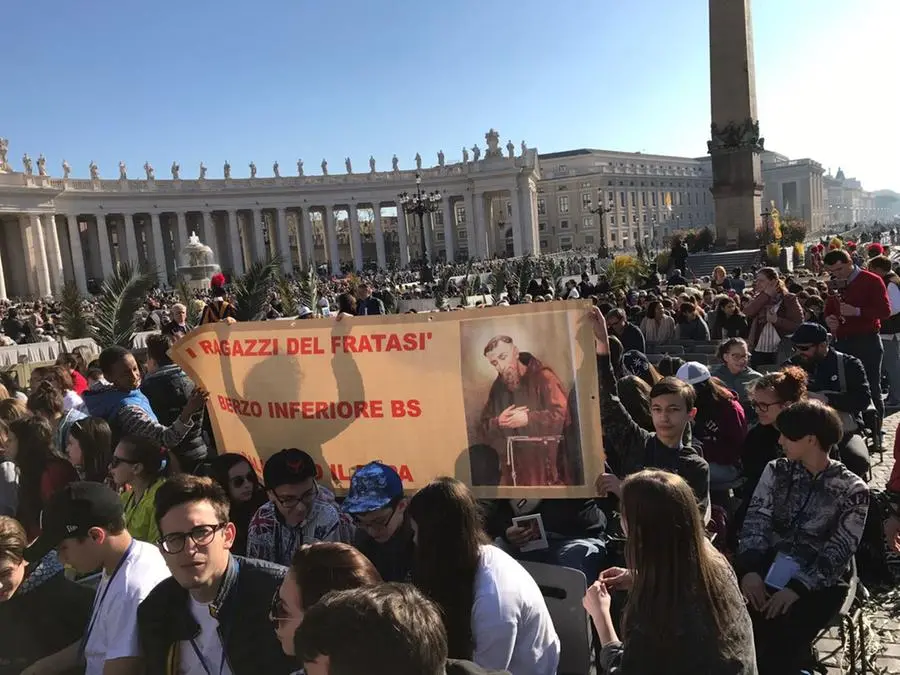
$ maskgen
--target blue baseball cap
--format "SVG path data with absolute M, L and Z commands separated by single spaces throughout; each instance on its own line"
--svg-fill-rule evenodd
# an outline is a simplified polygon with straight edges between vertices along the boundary
M 352 476 L 349 492 L 342 505 L 343 512 L 354 514 L 369 513 L 386 507 L 403 496 L 403 485 L 399 474 L 392 468 L 380 462 L 375 461 L 359 468 Z

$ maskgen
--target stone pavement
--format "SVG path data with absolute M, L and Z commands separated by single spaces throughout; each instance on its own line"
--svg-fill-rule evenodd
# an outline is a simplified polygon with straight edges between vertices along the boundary
M 879 674 L 896 673 L 900 674 L 900 591 L 895 589 L 872 593 L 872 598 L 866 611 L 866 618 L 871 629 L 868 640 L 868 654 L 872 672 Z M 900 423 L 900 413 L 895 413 L 887 418 L 884 425 L 885 435 L 884 446 L 885 450 L 883 461 L 879 460 L 878 455 L 873 456 L 873 477 L 871 485 L 878 488 L 883 488 L 890 474 L 893 464 L 893 447 L 897 428 Z M 829 675 L 837 675 L 846 671 L 841 668 L 842 652 L 838 628 L 832 628 L 817 643 L 820 658 L 828 667 Z

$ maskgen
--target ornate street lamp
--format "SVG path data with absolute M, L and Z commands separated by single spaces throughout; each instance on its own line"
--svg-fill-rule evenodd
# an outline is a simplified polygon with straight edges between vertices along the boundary
M 428 213 L 433 213 L 438 211 L 442 197 L 439 191 L 427 193 L 423 192 L 421 186 L 421 174 L 416 172 L 416 193 L 412 195 L 406 192 L 398 194 L 400 205 L 406 214 L 414 214 L 418 216 L 419 225 L 422 248 L 422 262 L 428 262 L 428 256 L 425 236 L 424 215 Z
M 598 205 L 595 207 L 591 201 L 588 205 L 588 212 L 598 215 L 599 219 L 600 235 L 600 245 L 598 251 L 598 255 L 601 259 L 605 259 L 609 258 L 609 251 L 607 245 L 604 216 L 614 210 L 614 205 L 611 200 L 604 204 L 602 197 L 603 193 L 603 189 L 598 189 Z

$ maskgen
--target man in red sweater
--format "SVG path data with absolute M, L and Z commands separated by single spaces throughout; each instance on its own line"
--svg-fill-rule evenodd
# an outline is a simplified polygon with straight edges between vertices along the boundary
M 880 427 L 884 412 L 880 383 L 883 348 L 879 334 L 882 320 L 889 318 L 891 313 L 887 290 L 881 277 L 855 265 L 847 251 L 834 249 L 826 254 L 823 261 L 826 270 L 835 281 L 840 299 L 839 316 L 834 313 L 828 314 L 825 318 L 827 326 L 836 339 L 835 348 L 839 351 L 855 356 L 861 361 L 865 369 L 874 405 L 878 414 L 877 441 L 880 445 Z

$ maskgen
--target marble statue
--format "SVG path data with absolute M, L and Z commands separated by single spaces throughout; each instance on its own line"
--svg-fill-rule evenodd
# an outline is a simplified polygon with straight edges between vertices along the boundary
M 120 160 L 119 165 L 119 180 L 127 180 L 127 172 L 125 162 Z
M 395 153 L 392 159 L 392 167 L 395 172 L 399 171 L 399 160 Z
M 468 163 L 469 159 L 469 155 L 468 150 L 467 148 L 463 147 L 462 151 L 463 163 Z
M 348 158 L 345 158 L 345 165 L 346 173 L 348 174 L 352 174 L 352 166 L 350 157 L 346 157 Z
M 179 174 L 180 170 L 180 166 L 174 160 L 171 167 L 171 172 L 173 180 L 179 180 L 180 178 Z
M 0 169 L 4 169 L 7 165 L 8 145 L 8 139 L 4 138 L 0 138 Z
M 200 171 L 199 180 L 205 180 L 207 173 L 207 168 L 202 161 L 200 164 Z M 230 165 L 226 164 L 227 169 L 226 173 L 226 177 L 230 177 Z
M 33 167 L 31 158 L 25 153 L 22 160 L 24 167 L 24 172 L 26 176 L 31 176 L 33 172 Z
M 280 178 L 280 169 L 278 161 L 273 162 L 273 173 L 276 178 Z
M 376 161 L 374 157 L 375 156 L 370 156 L 369 162 L 370 170 L 371 174 L 376 172 Z
M 92 160 L 89 166 L 90 176 L 91 180 L 99 180 L 99 171 L 98 167 L 94 161 Z
M 63 175 L 63 179 L 68 179 L 71 171 L 71 167 L 68 162 L 64 159 L 62 163 Z
M 495 158 L 502 157 L 502 151 L 499 146 L 500 142 L 499 132 L 492 128 L 485 134 L 486 145 L 485 158 Z
M 508 158 L 512 159 L 513 158 L 515 157 L 515 147 L 513 143 L 510 138 L 506 146 L 508 154 Z
M 226 159 L 223 169 L 225 179 L 231 179 L 231 167 L 230 163 Z M 201 172 L 205 177 L 205 168 L 201 163 Z
M 328 175 L 327 160 L 323 158 L 321 165 L 322 173 L 323 177 Z
M 250 172 L 250 178 L 256 178 L 257 172 L 257 168 L 254 162 L 251 161 L 249 164 Z
M 146 178 L 148 181 L 155 180 L 155 174 L 154 169 L 149 162 L 145 162 L 144 169 L 146 174 Z
M 416 167 L 417 171 L 422 169 L 422 158 L 420 154 L 416 153 L 415 157 Z
M 437 157 L 438 157 L 438 165 L 441 167 L 445 166 L 445 156 L 442 150 L 439 150 Z
M 297 170 L 299 178 L 304 176 L 304 164 L 302 160 L 303 159 L 298 159 L 297 164 Z
M 44 177 L 42 176 L 47 176 L 46 165 L 46 159 L 41 152 L 37 160 L 38 175 Z
M 527 147 L 526 143 L 523 139 L 521 142 L 521 156 L 524 157 L 527 153 Z
M 478 145 L 476 145 L 478 144 L 474 145 L 472 149 L 473 157 L 473 161 L 475 162 L 479 161 L 479 160 L 481 156 L 481 151 Z

